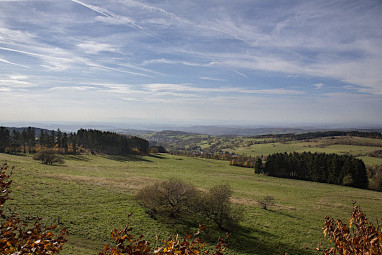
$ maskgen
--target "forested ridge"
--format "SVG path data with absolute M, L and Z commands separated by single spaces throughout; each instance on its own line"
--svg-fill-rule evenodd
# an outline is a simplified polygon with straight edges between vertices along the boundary
M 334 131 L 316 132 L 312 132 L 297 134 L 292 133 L 286 134 L 274 134 L 262 135 L 252 136 L 255 138 L 288 138 L 291 140 L 302 140 L 309 139 L 326 137 L 343 136 L 347 136 L 360 137 L 369 138 L 382 139 L 382 135 L 380 132 L 370 131 L 359 131 L 353 130 L 351 131 Z
M 68 134 L 59 130 L 55 131 L 50 131 L 39 129 L 40 133 L 36 134 L 36 129 L 32 127 L 24 128 L 21 132 L 17 129 L 12 128 L 12 131 L 5 127 L 0 127 L 0 153 L 27 153 L 33 153 L 38 150 L 47 149 L 56 149 L 62 153 L 67 153 L 76 154 L 82 149 L 86 149 L 92 152 L 114 155 L 147 154 L 149 151 L 149 142 L 142 138 L 131 136 L 120 135 L 113 132 L 88 129 L 89 130 L 81 129 L 76 132 Z

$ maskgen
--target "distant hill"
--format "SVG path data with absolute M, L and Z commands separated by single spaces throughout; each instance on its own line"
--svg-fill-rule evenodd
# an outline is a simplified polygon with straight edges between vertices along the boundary
M 307 130 L 299 128 L 284 128 L 262 127 L 257 128 L 247 127 L 240 127 L 218 126 L 192 126 L 190 127 L 184 127 L 174 128 L 174 130 L 179 131 L 202 134 L 221 136 L 224 135 L 231 135 L 248 136 L 266 134 L 275 134 L 296 133 L 300 133 L 307 132 Z M 308 131 L 313 131 L 312 129 Z
M 328 128 L 302 127 L 260 127 L 222 126 L 192 126 L 188 127 L 178 127 L 170 128 L 164 131 L 168 132 L 173 131 L 177 131 L 189 133 L 194 134 L 201 134 L 217 136 L 245 136 L 264 135 L 287 134 L 300 134 L 307 133 L 324 132 L 333 130 L 344 131 L 350 131 L 373 132 L 382 132 L 382 128 L 377 129 L 345 128 L 330 129 Z
M 112 131 L 115 132 L 119 134 L 125 135 L 129 135 L 138 136 L 144 134 L 150 134 L 155 132 L 151 130 L 147 130 L 131 129 L 111 129 L 108 131 Z

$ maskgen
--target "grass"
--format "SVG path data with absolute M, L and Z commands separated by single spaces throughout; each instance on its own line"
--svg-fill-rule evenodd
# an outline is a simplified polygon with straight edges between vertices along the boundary
M 253 169 L 228 166 L 229 162 L 212 160 L 165 155 L 126 158 L 88 155 L 74 156 L 66 156 L 66 165 L 44 165 L 28 156 L 17 156 L 0 154 L 0 162 L 7 161 L 9 165 L 17 166 L 13 176 L 12 197 L 15 198 L 6 205 L 23 217 L 41 216 L 47 224 L 57 223 L 68 228 L 69 240 L 61 254 L 97 254 L 109 240 L 109 233 L 114 228 L 121 228 L 129 221 L 136 234 L 141 233 L 153 243 L 156 235 L 166 238 L 173 234 L 182 234 L 190 227 L 178 223 L 164 222 L 150 218 L 134 198 L 134 194 L 142 187 L 156 181 L 175 178 L 183 180 L 203 189 L 222 183 L 229 183 L 234 191 L 234 201 L 237 206 L 241 206 L 244 216 L 240 229 L 231 234 L 227 254 L 303 254 L 312 254 L 320 242 L 328 244 L 327 240 L 323 240 L 322 229 L 325 215 L 346 220 L 350 217 L 353 201 L 360 205 L 373 222 L 382 216 L 382 197 L 380 192 L 326 184 L 276 178 L 253 174 Z M 202 237 L 209 241 L 211 246 L 224 233 L 210 226 Z M 256 202 L 266 195 L 275 197 L 276 206 L 264 211 Z M 128 218 L 128 213 L 133 213 L 132 217 Z
M 329 139 L 320 139 L 308 142 L 300 141 L 296 141 L 285 143 L 276 142 L 276 143 L 255 144 L 250 146 L 239 146 L 236 148 L 228 150 L 228 151 L 246 155 L 251 156 L 256 156 L 267 155 L 275 153 L 305 152 L 309 151 L 311 152 L 326 153 L 345 154 L 349 154 L 361 159 L 365 162 L 366 165 L 382 165 L 382 158 L 379 158 L 367 156 L 369 152 L 370 153 L 382 149 L 381 147 L 377 146 L 356 145 L 338 144 L 328 144 L 324 142 Z M 381 141 L 379 139 L 361 138 L 356 139 L 351 139 L 362 144 L 367 142 L 374 143 L 374 145 L 378 145 Z
M 369 154 L 375 151 L 382 150 L 382 139 L 378 139 L 359 137 L 346 136 L 326 137 L 297 141 L 291 141 L 281 142 L 282 139 L 272 138 L 257 138 L 238 136 L 211 136 L 192 134 L 182 135 L 175 133 L 155 133 L 153 134 L 146 134 L 145 138 L 151 138 L 155 135 L 160 137 L 160 144 L 171 150 L 176 148 L 183 147 L 187 150 L 197 150 L 201 149 L 206 150 L 211 149 L 215 153 L 220 150 L 235 153 L 240 155 L 255 156 L 267 155 L 280 152 L 305 152 L 305 151 L 326 153 L 349 154 L 364 160 L 365 164 L 370 165 L 382 165 L 382 158 L 370 157 Z

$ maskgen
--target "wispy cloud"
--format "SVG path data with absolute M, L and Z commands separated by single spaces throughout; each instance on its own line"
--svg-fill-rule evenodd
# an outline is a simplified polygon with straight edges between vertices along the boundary
M 31 85 L 30 83 L 25 81 L 12 79 L 4 80 L 5 79 L 0 79 L 0 85 L 4 86 L 17 87 L 27 87 Z
M 110 44 L 104 43 L 99 43 L 91 41 L 88 42 L 86 42 L 78 44 L 77 46 L 86 53 L 91 54 L 96 54 L 100 52 L 108 52 L 106 51 L 113 52 L 119 52 L 121 51 L 115 48 Z
M 187 61 L 177 60 L 173 60 L 162 58 L 160 59 L 155 59 L 147 60 L 143 61 L 142 65 L 159 64 L 180 65 L 178 64 L 189 66 L 191 66 L 206 67 L 210 65 L 209 63 L 200 63 Z
M 274 89 L 247 89 L 235 87 L 236 88 L 222 87 L 216 87 L 212 88 L 204 87 L 196 87 L 187 85 L 179 84 L 146 84 L 142 86 L 153 92 L 164 91 L 173 91 L 198 92 L 207 93 L 211 92 L 216 93 L 231 93 L 254 94 L 262 94 L 285 95 L 300 95 L 305 93 L 297 90 L 289 90 L 280 88 Z
M 203 80 L 218 81 L 226 81 L 224 79 L 211 77 L 201 77 L 199 78 Z
M 380 31 L 382 5 L 377 1 L 349 2 L 345 0 L 331 1 L 289 1 L 265 4 L 255 1 L 230 2 L 226 1 L 149 1 L 127 0 L 18 1 L 0 1 L 0 91 L 7 94 L 8 103 L 18 97 L 31 99 L 32 104 L 38 105 L 36 97 L 50 103 L 52 111 L 62 109 L 67 100 L 84 112 L 92 113 L 94 102 L 105 102 L 106 111 L 127 116 L 139 108 L 139 115 L 149 118 L 158 107 L 164 107 L 161 116 L 178 116 L 199 114 L 207 118 L 223 117 L 219 112 L 231 112 L 235 117 L 260 116 L 252 113 L 263 113 L 262 118 L 284 118 L 289 110 L 295 119 L 314 118 L 314 114 L 324 119 L 325 114 L 335 116 L 330 110 L 340 104 L 352 107 L 349 102 L 360 96 L 364 104 L 358 102 L 356 106 L 374 115 L 368 119 L 380 119 L 376 109 L 381 107 L 382 85 L 382 53 L 380 49 L 382 38 Z M 202 109 L 208 102 L 210 110 Z M 331 105 L 320 109 L 319 104 Z M 305 113 L 305 108 L 315 114 Z M 129 109 L 124 112 L 115 109 Z M 106 112 L 103 119 L 109 116 Z

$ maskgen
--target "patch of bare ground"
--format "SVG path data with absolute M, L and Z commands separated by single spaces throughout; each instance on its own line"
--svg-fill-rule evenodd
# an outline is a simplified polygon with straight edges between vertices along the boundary
M 232 197 L 231 200 L 232 203 L 234 203 L 249 206 L 260 206 L 260 204 L 257 200 L 245 198 L 236 197 Z M 272 205 L 272 210 L 295 210 L 295 208 L 291 206 L 286 206 L 277 204 L 273 204 L 275 205 Z
M 115 189 L 120 189 L 126 191 L 130 191 L 134 192 L 140 189 L 153 183 L 158 182 L 158 180 L 145 177 L 132 177 L 120 179 L 114 178 L 96 177 L 84 176 L 77 176 L 61 174 L 55 174 L 57 175 L 49 174 L 44 174 L 45 177 L 61 180 L 71 181 L 74 182 L 91 185 L 104 186 Z

